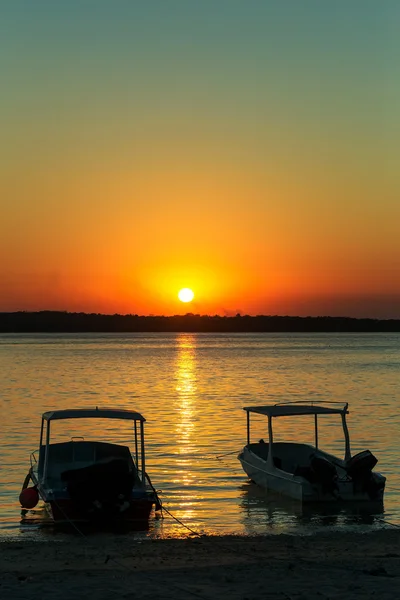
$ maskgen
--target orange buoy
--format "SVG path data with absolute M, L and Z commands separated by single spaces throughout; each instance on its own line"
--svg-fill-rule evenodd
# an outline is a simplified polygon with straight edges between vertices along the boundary
M 19 498 L 20 503 L 23 508 L 28 509 L 32 509 L 38 504 L 39 500 L 39 494 L 35 486 L 34 487 L 26 488 L 21 491 Z

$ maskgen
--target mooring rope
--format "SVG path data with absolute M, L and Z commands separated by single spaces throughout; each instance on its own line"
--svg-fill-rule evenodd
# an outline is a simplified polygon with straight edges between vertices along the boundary
M 97 547 L 90 543 L 89 539 L 73 520 L 71 520 L 60 505 L 54 500 L 54 502 L 65 518 L 74 528 L 84 540 L 88 547 L 97 550 Z M 180 591 L 193 596 L 202 600 L 208 600 L 205 596 L 199 593 L 183 587 L 168 581 L 168 585 Z M 124 564 L 110 555 L 106 555 L 104 563 L 107 564 L 110 560 L 130 573 L 134 573 L 137 577 L 138 572 L 133 570 L 131 567 Z M 153 578 L 148 576 L 142 572 L 138 574 L 145 579 L 149 580 L 153 585 L 157 582 Z M 177 520 L 167 509 L 163 509 L 169 514 L 176 520 Z M 181 523 L 184 527 L 190 528 Z M 157 585 L 162 585 L 161 583 Z
M 194 535 L 201 537 L 205 536 L 207 534 L 202 534 L 194 530 L 185 524 L 172 514 L 168 509 L 164 507 L 164 511 L 175 520 L 175 521 L 188 530 Z
M 160 507 L 162 519 L 163 517 L 164 519 L 163 512 L 164 511 L 173 519 L 179 524 L 183 527 L 187 529 L 189 531 L 194 535 L 201 537 L 203 534 L 200 533 L 194 530 L 180 520 L 176 517 L 165 507 L 164 506 L 160 498 L 159 497 L 157 492 L 153 485 L 149 476 L 146 472 L 145 475 L 149 484 L 155 495 L 157 501 Z
M 220 459 L 224 457 L 229 455 L 238 454 L 238 450 L 234 450 L 234 451 L 226 453 L 220 455 L 216 455 L 216 457 L 215 458 L 219 460 Z
M 388 521 L 385 519 L 377 519 L 377 521 L 383 523 L 392 527 L 399 528 L 400 528 L 400 524 L 393 523 Z

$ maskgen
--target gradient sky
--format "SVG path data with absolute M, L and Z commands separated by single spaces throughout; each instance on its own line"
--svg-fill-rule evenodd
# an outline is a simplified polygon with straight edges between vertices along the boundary
M 54 309 L 112 313 L 175 314 L 190 311 L 205 314 L 271 314 L 400 317 L 400 3 L 396 0 L 154 0 L 143 2 L 132 0 L 7 0 L 0 5 L 0 203 L 0 311 Z M 182 287 L 191 287 L 197 296 L 191 306 L 179 303 L 176 292 Z

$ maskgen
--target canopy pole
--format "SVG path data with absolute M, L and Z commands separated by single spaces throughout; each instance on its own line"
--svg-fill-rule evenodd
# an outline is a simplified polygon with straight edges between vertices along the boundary
M 268 414 L 268 431 L 269 439 L 268 454 L 267 461 L 270 466 L 273 466 L 273 455 L 272 451 L 273 441 L 272 420 L 272 416 Z
M 45 456 L 44 467 L 43 472 L 42 481 L 45 481 L 47 476 L 48 464 L 49 453 L 50 433 L 50 425 L 51 421 L 50 420 L 47 422 L 46 435 L 46 439 Z
M 139 463 L 138 462 L 138 448 L 137 429 L 137 422 L 135 419 L 134 424 L 134 429 L 135 447 L 136 464 L 136 468 L 138 468 Z
M 318 448 L 318 419 L 317 414 L 314 415 L 315 419 L 315 446 L 317 450 Z
M 249 411 L 245 411 L 247 412 L 247 445 L 251 444 L 250 443 L 250 415 Z
M 141 457 L 142 477 L 142 484 L 145 488 L 145 480 L 146 476 L 145 471 L 145 456 L 144 435 L 144 425 L 143 421 L 140 421 L 140 426 L 141 446 Z
M 346 414 L 342 412 L 342 422 L 345 439 L 345 460 L 349 460 L 351 458 L 350 441 L 349 433 L 346 421 Z
M 39 449 L 39 453 L 40 451 L 40 449 L 43 443 L 43 434 L 44 424 L 44 420 L 42 417 L 41 423 L 40 440 Z

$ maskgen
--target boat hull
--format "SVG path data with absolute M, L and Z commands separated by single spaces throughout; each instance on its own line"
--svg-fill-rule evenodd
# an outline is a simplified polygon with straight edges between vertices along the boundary
M 336 483 L 338 488 L 334 494 L 323 490 L 322 486 L 318 484 L 312 484 L 303 477 L 294 475 L 286 472 L 268 463 L 245 447 L 238 457 L 244 471 L 252 481 L 267 491 L 271 491 L 305 503 L 310 502 L 331 502 L 335 500 L 347 502 L 361 502 L 366 501 L 382 502 L 384 493 L 385 479 L 380 473 L 373 473 L 377 483 L 376 493 L 373 498 L 366 491 L 355 489 L 354 482 L 350 480 L 340 480 Z
M 65 487 L 61 489 L 51 489 L 41 484 L 38 480 L 35 471 L 31 469 L 30 473 L 32 481 L 49 514 L 55 523 L 79 522 L 83 523 L 102 524 L 118 522 L 128 522 L 132 524 L 137 523 L 139 527 L 148 523 L 153 505 L 158 505 L 154 492 L 144 488 L 134 488 L 131 493 L 131 497 L 127 499 L 115 499 L 110 502 L 109 498 L 104 500 L 100 496 L 98 501 L 92 501 L 88 502 L 87 498 L 71 497 Z
M 140 526 L 148 524 L 153 504 L 153 500 L 144 498 L 131 500 L 128 505 L 121 510 L 106 511 L 94 508 L 92 512 L 85 511 L 81 511 L 78 505 L 68 498 L 63 499 L 49 500 L 47 503 L 51 510 L 52 517 L 55 523 L 75 522 L 96 524 L 100 523 L 104 524 L 122 521 Z

